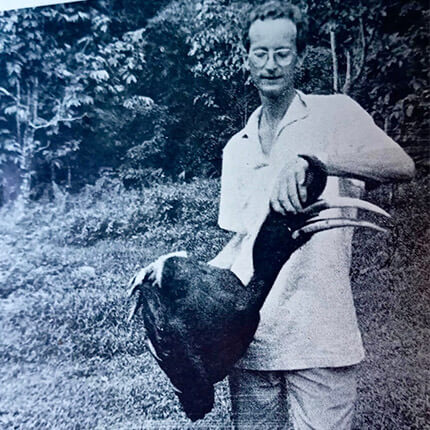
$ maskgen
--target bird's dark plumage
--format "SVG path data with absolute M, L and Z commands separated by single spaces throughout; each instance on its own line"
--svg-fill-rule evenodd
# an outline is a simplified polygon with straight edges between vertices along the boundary
M 197 261 L 193 258 L 171 254 L 162 257 L 139 272 L 132 282 L 131 294 L 138 294 L 133 314 L 141 307 L 150 348 L 158 363 L 170 380 L 187 416 L 193 421 L 201 418 L 212 409 L 214 400 L 214 384 L 227 376 L 234 364 L 244 353 L 252 340 L 259 322 L 259 312 L 270 289 L 281 268 L 294 251 L 307 241 L 314 232 L 329 228 L 351 225 L 375 226 L 365 222 L 350 220 L 328 220 L 314 217 L 329 206 L 324 200 L 314 203 L 325 187 L 326 175 L 323 168 L 317 161 L 308 158 L 311 168 L 307 180 L 308 204 L 315 203 L 302 213 L 284 216 L 271 210 L 260 229 L 254 244 L 253 252 L 254 274 L 250 282 L 245 286 L 231 271 L 214 267 Z M 367 209 L 382 212 L 358 200 L 339 202 L 333 206 L 363 206 Z

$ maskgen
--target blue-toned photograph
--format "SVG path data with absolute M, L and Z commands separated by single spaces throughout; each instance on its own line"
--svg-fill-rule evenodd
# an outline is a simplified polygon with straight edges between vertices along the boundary
M 430 428 L 428 370 L 430 365 L 429 180 L 430 93 L 429 4 L 421 0 L 153 0 L 0 0 L 0 429 L 130 430 L 405 430 Z

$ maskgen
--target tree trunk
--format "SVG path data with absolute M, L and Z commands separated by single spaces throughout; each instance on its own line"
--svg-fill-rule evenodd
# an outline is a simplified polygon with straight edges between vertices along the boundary
M 332 57 L 333 82 L 333 89 L 334 93 L 338 93 L 339 87 L 338 61 L 337 59 L 336 46 L 335 25 L 336 24 L 332 24 L 330 28 L 330 41 Z
M 21 198 L 24 204 L 30 200 L 32 169 L 32 164 L 35 153 L 35 130 L 31 127 L 31 123 L 35 124 L 38 116 L 38 78 L 33 78 L 27 87 L 26 96 L 26 120 L 24 121 L 18 119 L 18 128 L 19 132 L 18 137 L 22 134 L 21 143 L 21 155 L 20 166 L 22 174 L 21 194 Z
M 342 93 L 347 95 L 350 91 L 352 82 L 352 76 L 351 55 L 349 50 L 346 50 L 346 71 L 345 80 L 344 84 L 342 88 Z
M 23 143 L 23 148 L 20 166 L 22 174 L 21 195 L 24 202 L 28 202 L 30 198 L 31 186 L 31 157 L 30 152 L 31 152 L 30 148 L 32 143 L 29 136 L 24 136 Z
M 67 166 L 67 182 L 66 189 L 70 190 L 71 188 L 72 177 L 71 172 L 71 167 L 69 163 Z

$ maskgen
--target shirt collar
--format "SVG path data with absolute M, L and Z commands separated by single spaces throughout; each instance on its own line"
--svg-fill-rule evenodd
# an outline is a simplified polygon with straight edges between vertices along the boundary
M 278 126 L 277 136 L 287 126 L 299 120 L 306 118 L 309 114 L 309 108 L 306 102 L 306 95 L 297 89 L 296 93 L 286 113 Z M 256 138 L 258 141 L 258 128 L 262 107 L 260 105 L 251 115 L 248 120 L 246 125 L 242 131 L 241 137 L 246 138 Z

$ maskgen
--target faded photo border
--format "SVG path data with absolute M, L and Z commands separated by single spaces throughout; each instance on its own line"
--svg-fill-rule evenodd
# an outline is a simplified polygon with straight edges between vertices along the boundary
M 31 8 L 60 4 L 66 3 L 65 2 L 61 0 L 13 0 L 15 1 L 9 0 L 0 0 L 0 11 L 16 10 L 26 8 Z M 69 0 L 67 3 L 71 3 L 81 1 L 86 1 L 84 0 Z

